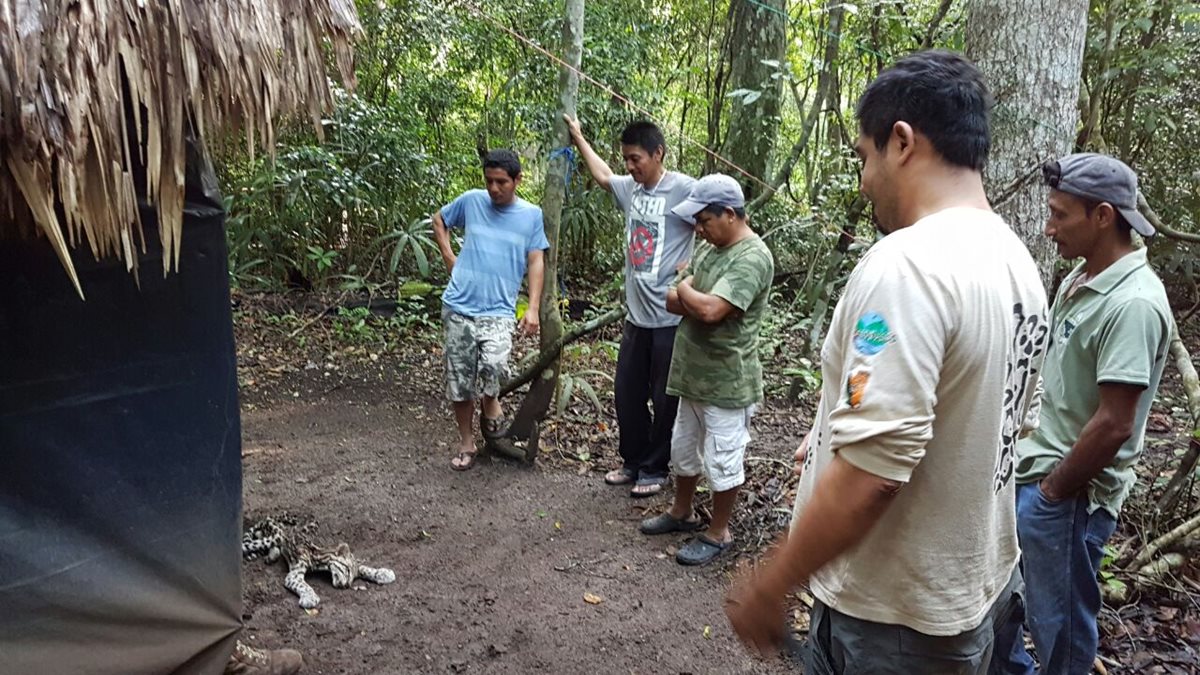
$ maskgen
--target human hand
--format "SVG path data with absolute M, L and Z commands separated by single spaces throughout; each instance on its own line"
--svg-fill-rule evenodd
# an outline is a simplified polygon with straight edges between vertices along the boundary
M 564 112 L 563 118 L 567 125 L 570 136 L 573 142 L 578 137 L 582 135 L 581 126 L 577 118 L 573 118 Z
M 763 656 L 774 656 L 786 644 L 787 636 L 784 599 L 787 593 L 774 590 L 757 568 L 753 568 L 739 573 L 725 599 L 724 610 L 738 639 L 751 650 Z
M 794 461 L 793 472 L 797 477 L 802 475 L 809 450 L 809 445 L 812 431 L 805 435 L 794 454 Z
M 518 330 L 519 334 L 523 336 L 529 336 L 536 335 L 540 328 L 540 320 L 538 308 L 530 306 L 525 311 L 519 323 Z

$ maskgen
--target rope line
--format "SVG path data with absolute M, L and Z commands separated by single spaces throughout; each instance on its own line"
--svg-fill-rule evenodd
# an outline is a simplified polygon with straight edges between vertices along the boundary
M 482 18 L 561 66 L 573 72 L 581 79 L 594 85 L 629 107 L 653 120 L 662 121 L 659 116 L 633 102 L 607 85 L 568 63 L 533 40 L 510 28 L 471 2 L 462 3 Z M 774 191 L 777 189 L 764 180 L 691 138 L 681 129 L 677 129 L 669 121 L 663 124 L 670 129 L 680 131 L 679 136 L 708 155 L 769 190 Z

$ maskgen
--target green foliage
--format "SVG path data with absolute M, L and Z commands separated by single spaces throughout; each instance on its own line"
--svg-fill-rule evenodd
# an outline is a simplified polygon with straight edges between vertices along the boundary
M 613 379 L 611 374 L 595 370 L 581 370 L 573 372 L 561 372 L 559 376 L 559 385 L 556 395 L 556 411 L 559 416 L 564 415 L 573 400 L 581 395 L 586 402 L 592 404 L 595 414 L 604 415 L 604 408 L 594 386 L 588 381 L 587 377 L 597 377 L 607 380 L 611 386 Z
M 1102 584 L 1117 593 L 1123 593 L 1127 588 L 1127 584 L 1116 577 L 1111 569 L 1115 562 L 1115 551 L 1111 546 L 1107 545 L 1103 548 L 1103 555 L 1100 566 L 1099 577 Z
M 281 147 L 276 158 L 227 157 L 223 172 L 229 195 L 228 237 L 233 275 L 241 283 L 281 284 L 292 270 L 320 287 L 354 267 L 366 277 L 379 271 L 376 267 L 382 248 L 391 247 L 387 274 L 431 275 L 428 253 L 436 250 L 424 217 L 436 207 L 436 186 L 442 182 L 440 169 L 427 161 L 423 140 L 412 133 L 400 111 L 372 106 L 359 97 L 338 93 L 336 113 L 324 122 L 327 138 L 323 145 L 306 136 L 296 136 L 297 144 Z
M 487 19 L 466 5 L 425 0 L 356 0 L 365 30 L 357 48 L 357 94 L 338 93 L 335 108 L 324 121 L 325 143 L 319 143 L 306 125 L 283 126 L 275 158 L 248 156 L 237 138 L 226 141 L 218 161 L 229 200 L 230 277 L 238 286 L 267 287 L 297 282 L 382 296 L 408 279 L 442 282 L 445 272 L 427 221 L 432 212 L 465 190 L 482 187 L 478 157 L 489 148 L 509 147 L 520 155 L 526 172 L 518 194 L 539 204 L 557 109 L 557 65 L 504 30 L 513 29 L 556 54 L 560 48 L 561 5 L 534 0 L 479 4 Z M 812 134 L 780 192 L 752 214 L 751 222 L 773 248 L 778 270 L 791 284 L 790 311 L 806 323 L 810 348 L 822 331 L 827 309 L 861 250 L 875 238 L 867 209 L 850 210 L 858 196 L 859 164 L 850 147 L 857 134 L 852 105 L 868 81 L 891 62 L 931 39 L 934 46 L 961 48 L 966 3 L 952 3 L 939 21 L 940 0 L 874 0 L 852 4 L 789 3 L 787 57 L 762 61 L 782 90 L 778 136 L 763 179 L 772 180 L 807 124 Z M 694 175 L 716 170 L 738 174 L 704 149 L 723 147 L 733 106 L 759 104 L 764 88 L 730 84 L 730 57 L 740 46 L 728 42 L 731 2 L 609 0 L 587 3 L 584 71 L 613 89 L 617 96 L 585 80 L 580 85 L 577 110 L 585 133 L 601 157 L 622 172 L 618 135 L 623 125 L 649 111 L 667 135 L 667 167 Z M 1184 231 L 1198 230 L 1200 155 L 1185 150 L 1200 143 L 1200 89 L 1189 85 L 1200 78 L 1200 16 L 1194 5 L 1155 0 L 1095 0 L 1091 8 L 1083 81 L 1099 105 L 1095 135 L 1080 141 L 1123 157 L 1141 173 L 1143 192 L 1167 222 Z M 573 173 L 560 231 L 560 279 L 569 296 L 619 297 L 624 251 L 624 228 L 616 207 L 580 164 Z M 1155 241 L 1154 262 L 1169 276 L 1194 274 L 1195 246 Z M 828 67 L 835 72 L 833 97 L 809 120 L 819 74 Z M 837 36 L 829 30 L 832 8 L 844 12 Z M 831 36 L 839 45 L 836 61 L 824 63 Z
M 372 324 L 370 310 L 365 307 L 352 308 L 354 309 L 340 308 L 333 323 L 333 331 L 340 341 L 348 343 L 374 343 L 380 341 L 380 336 Z

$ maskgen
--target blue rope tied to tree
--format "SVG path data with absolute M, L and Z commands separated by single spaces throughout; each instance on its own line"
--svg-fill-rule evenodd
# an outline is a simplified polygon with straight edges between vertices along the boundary
M 576 161 L 576 155 L 574 146 L 569 145 L 553 150 L 549 155 L 550 162 L 559 157 L 564 157 L 566 164 L 566 172 L 564 176 L 564 188 L 569 190 L 575 167 Z

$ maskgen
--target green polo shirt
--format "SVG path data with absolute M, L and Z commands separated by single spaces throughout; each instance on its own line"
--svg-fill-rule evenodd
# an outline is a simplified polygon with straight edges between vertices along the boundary
M 1134 466 L 1142 451 L 1147 418 L 1163 372 L 1168 352 L 1172 319 L 1164 286 L 1147 263 L 1145 248 L 1126 255 L 1079 288 L 1069 300 L 1066 291 L 1083 271 L 1082 263 L 1063 281 L 1052 309 L 1050 342 L 1042 372 L 1043 392 L 1038 430 L 1018 443 L 1016 481 L 1023 484 L 1042 480 L 1072 448 L 1080 433 L 1099 407 L 1099 384 L 1116 383 L 1146 387 L 1138 401 L 1132 436 L 1121 446 L 1112 464 L 1101 472 L 1089 485 L 1090 512 L 1102 507 L 1116 517 L 1135 480 Z

